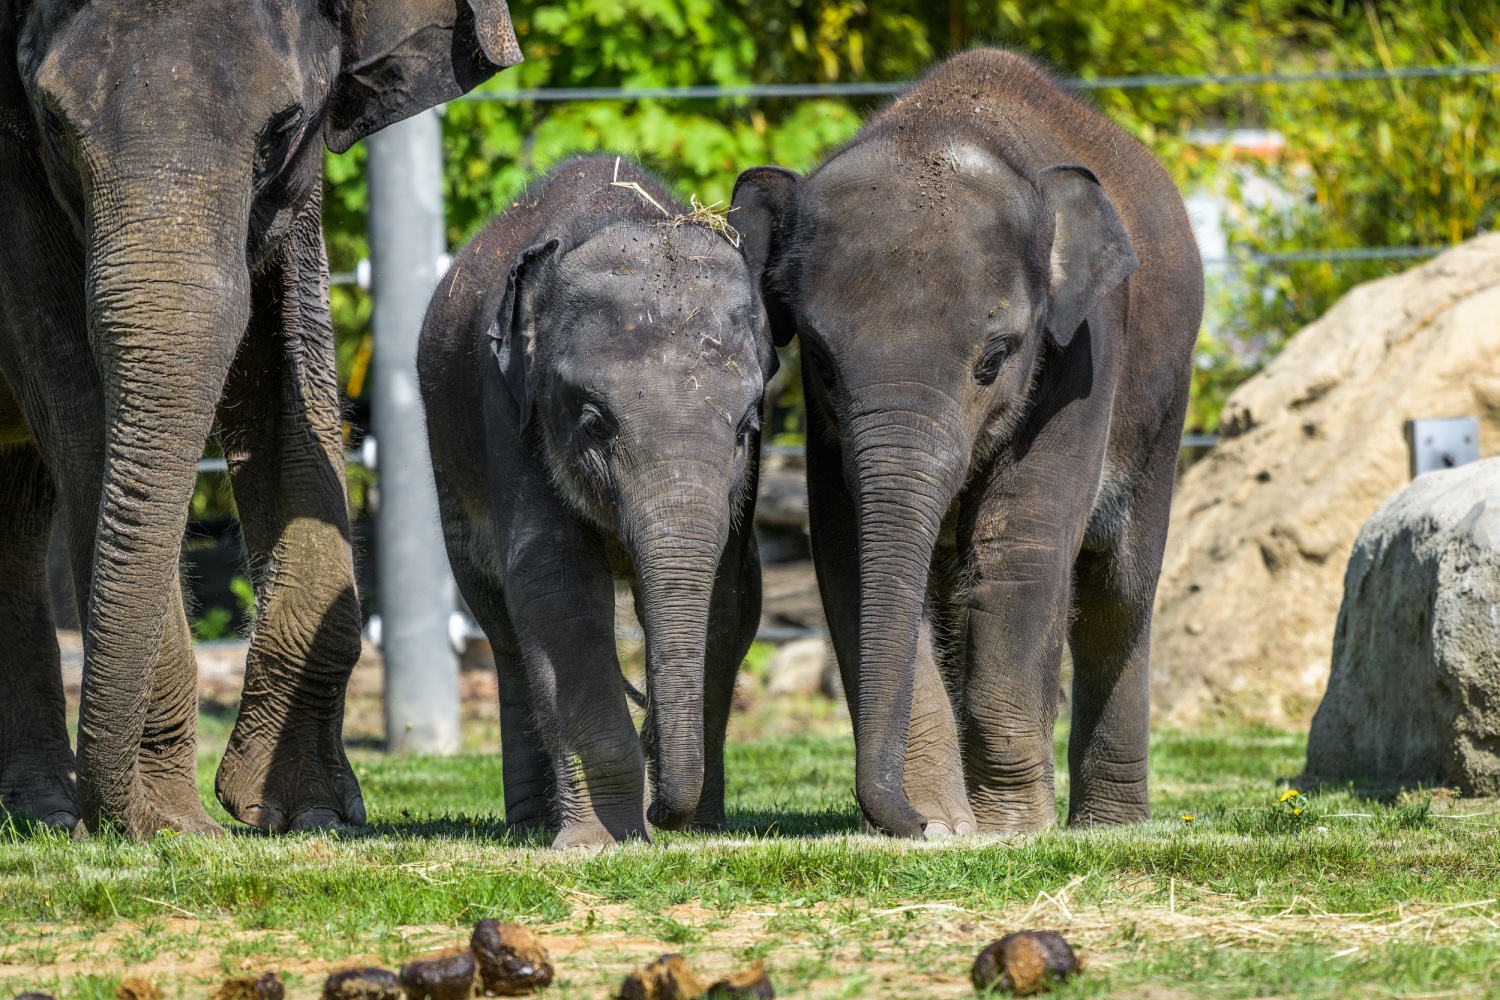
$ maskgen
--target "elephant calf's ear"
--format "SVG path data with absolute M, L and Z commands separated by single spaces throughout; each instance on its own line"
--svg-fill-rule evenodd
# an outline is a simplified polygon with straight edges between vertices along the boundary
M 1094 173 L 1084 166 L 1059 165 L 1046 168 L 1038 174 L 1037 183 L 1054 218 L 1054 236 L 1051 250 L 1050 307 L 1047 330 L 1057 345 L 1066 347 L 1095 305 L 1137 269 L 1139 262 L 1121 220 Z
M 468 92 L 500 70 L 523 60 L 505 0 L 362 0 L 345 13 L 343 66 L 330 97 L 324 142 L 333 152 L 344 152 L 358 140 L 385 127 Z
M 732 198 L 731 221 L 741 237 L 741 249 L 764 304 L 776 346 L 786 346 L 797 331 L 790 310 L 770 278 L 773 266 L 784 250 L 785 234 L 790 230 L 795 196 L 801 178 L 796 173 L 782 168 L 763 166 L 745 170 L 737 180 Z
M 528 377 L 535 327 L 534 305 L 540 273 L 550 266 L 560 245 L 556 238 L 544 244 L 535 245 L 522 251 L 510 269 L 502 303 L 489 330 L 490 347 L 497 370 L 517 408 L 519 430 L 524 432 L 533 409 Z

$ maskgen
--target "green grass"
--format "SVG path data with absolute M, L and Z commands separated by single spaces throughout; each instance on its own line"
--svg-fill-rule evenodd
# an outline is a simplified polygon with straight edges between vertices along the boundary
M 198 955 L 196 971 L 159 974 L 179 995 L 203 995 L 198 983 L 246 968 L 292 968 L 292 995 L 315 996 L 326 964 L 355 954 L 390 963 L 457 936 L 481 916 L 524 919 L 562 943 L 558 997 L 602 996 L 646 952 L 679 950 L 710 967 L 764 959 L 784 996 L 959 996 L 975 951 L 994 936 L 1022 926 L 1062 928 L 1081 946 L 1090 968 L 1057 996 L 1498 996 L 1500 987 L 1500 820 L 1484 805 L 1413 792 L 1391 802 L 1326 791 L 1281 801 L 1285 780 L 1300 772 L 1303 738 L 1278 731 L 1220 730 L 1196 735 L 1159 731 L 1152 752 L 1152 822 L 1123 829 L 1045 832 L 1028 838 L 979 838 L 917 847 L 861 836 L 852 794 L 852 746 L 839 733 L 731 743 L 728 836 L 672 835 L 598 854 L 557 854 L 506 833 L 502 818 L 499 759 L 492 755 L 439 759 L 357 756 L 371 823 L 357 832 L 273 838 L 242 830 L 220 841 L 162 835 L 143 845 L 105 837 L 86 842 L 9 825 L 0 835 L 0 992 L 44 985 L 66 999 L 112 995 L 113 977 L 143 963 L 159 971 Z M 216 759 L 202 760 L 206 800 Z M 1066 779 L 1059 780 L 1059 815 L 1066 811 Z

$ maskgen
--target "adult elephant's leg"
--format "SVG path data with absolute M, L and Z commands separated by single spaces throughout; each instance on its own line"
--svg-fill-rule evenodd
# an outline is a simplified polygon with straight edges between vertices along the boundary
M 851 718 L 858 718 L 860 575 L 856 506 L 845 482 L 841 449 L 822 425 L 822 416 L 815 402 L 808 405 L 807 466 L 811 547 L 825 614 L 840 670 Z M 903 786 L 912 807 L 922 813 L 934 835 L 973 831 L 975 822 L 964 793 L 963 772 L 952 706 L 935 663 L 930 628 L 921 629 Z M 804 385 L 817 375 L 804 372 Z
M 251 325 L 231 372 L 220 411 L 220 426 L 256 590 L 258 614 L 248 656 L 241 707 L 217 776 L 216 791 L 226 809 L 243 822 L 277 832 L 365 822 L 365 810 L 359 786 L 345 754 L 342 733 L 346 682 L 360 654 L 360 612 L 353 570 L 332 329 L 328 313 L 326 267 L 317 199 L 302 212 L 275 259 L 253 284 Z
M 207 814 L 199 791 L 197 779 L 197 725 L 199 710 L 196 660 L 191 645 L 191 634 L 185 611 L 180 571 L 173 576 L 164 626 L 143 733 L 138 765 L 145 792 L 160 814 L 172 817 L 172 827 L 180 831 L 212 835 L 223 833 L 223 828 Z
M 726 826 L 724 749 L 738 670 L 757 633 L 761 607 L 761 568 L 753 527 L 753 508 L 744 512 L 731 532 L 714 585 L 705 658 L 704 691 L 704 784 L 691 826 L 698 830 L 721 830 Z
M 68 221 L 57 208 L 36 162 L 11 146 L 0 144 L 0 244 L 0 367 L 16 388 L 57 495 L 57 519 L 68 558 L 77 606 L 87 622 L 100 514 L 100 486 L 105 477 L 105 399 L 94 348 L 89 339 L 83 247 L 72 240 Z M 220 829 L 206 815 L 197 793 L 195 669 L 176 581 L 175 537 L 169 563 L 174 582 L 163 586 L 163 639 L 139 675 L 153 678 L 138 746 L 109 755 L 122 772 L 134 772 L 143 803 L 139 811 L 153 817 L 140 832 L 160 825 L 183 831 L 214 832 Z M 115 719 L 115 728 L 130 729 L 129 717 Z
M 446 547 L 458 588 L 490 642 L 495 661 L 499 689 L 500 727 L 506 825 L 511 830 L 526 831 L 548 827 L 553 794 L 551 769 L 536 724 L 529 687 L 521 664 L 515 633 L 506 608 L 497 557 L 491 537 L 484 530 L 468 530 L 459 499 L 451 495 L 439 477 L 438 490 Z
M 24 429 L 11 427 L 13 434 L 5 434 L 6 384 L 0 379 L 0 512 L 0 621 L 0 809 L 63 827 L 75 826 L 80 817 L 72 773 L 75 767 L 67 730 L 59 657 L 46 580 L 47 548 L 55 494 L 37 448 L 28 440 L 9 440 L 25 434 Z
M 1177 452 L 1176 433 L 1173 429 L 1152 457 L 1126 515 L 1097 526 L 1103 545 L 1088 545 L 1079 557 L 1076 572 L 1076 613 L 1070 634 L 1074 665 L 1072 721 L 1069 746 L 1070 793 L 1069 825 L 1132 822 L 1149 818 L 1147 775 L 1149 744 L 1149 652 L 1153 603 L 1162 561 Z
M 576 524 L 559 502 L 543 513 L 540 500 L 530 512 L 545 523 L 520 533 L 524 539 L 506 561 L 511 570 L 506 579 L 505 597 L 531 694 L 535 720 L 547 752 L 556 790 L 559 830 L 554 847 L 611 844 L 633 838 L 649 839 L 645 816 L 645 763 L 640 741 L 630 716 L 615 644 L 613 576 L 601 542 L 594 533 Z

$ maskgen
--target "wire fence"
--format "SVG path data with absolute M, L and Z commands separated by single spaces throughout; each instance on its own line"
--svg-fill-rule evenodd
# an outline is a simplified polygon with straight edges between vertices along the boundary
M 680 87 L 633 87 L 549 88 L 506 90 L 483 90 L 463 96 L 459 101 L 552 103 L 584 101 L 777 99 L 876 97 L 900 95 L 915 85 L 916 81 L 904 81 L 804 84 L 705 85 Z M 1175 75 L 1148 74 L 1124 76 L 1066 78 L 1064 82 L 1076 90 L 1131 89 L 1225 86 L 1292 85 L 1315 83 L 1500 76 L 1500 65 L 1472 64 L 1467 65 L 1345 69 L 1296 73 L 1254 73 Z
M 916 81 L 804 84 L 759 84 L 738 86 L 634 87 L 601 87 L 488 90 L 470 93 L 458 100 L 471 102 L 546 103 L 601 101 L 789 99 L 885 97 L 898 95 L 913 87 Z M 1425 79 L 1456 79 L 1500 76 L 1500 64 L 1466 64 L 1443 66 L 1376 67 L 1302 72 L 1169 75 L 1156 74 L 1069 78 L 1064 81 L 1076 90 L 1269 86 Z M 1204 258 L 1205 266 L 1224 267 L 1272 266 L 1302 263 L 1328 263 L 1429 258 L 1445 251 L 1448 246 L 1397 246 L 1381 247 L 1309 249 L 1283 252 L 1234 254 Z M 334 285 L 369 287 L 368 270 L 336 273 L 329 277 Z M 1183 443 L 1186 448 L 1212 447 L 1218 440 L 1212 435 L 1187 435 Z
M 564 87 L 471 92 L 458 100 L 467 102 L 550 103 L 599 101 L 787 99 L 881 97 L 897 96 L 914 86 L 916 81 L 902 81 L 802 84 L 709 85 L 677 87 Z M 1355 68 L 1292 73 L 1166 74 L 1068 78 L 1063 82 L 1080 91 L 1147 88 L 1279 86 L 1324 83 L 1500 77 L 1500 64 L 1464 64 L 1454 65 Z M 1271 266 L 1284 264 L 1430 258 L 1444 251 L 1447 246 L 1406 246 L 1398 247 L 1315 249 L 1273 253 L 1234 254 L 1203 259 L 1206 266 L 1226 267 Z M 369 287 L 367 278 L 356 272 L 337 272 L 330 276 L 334 285 Z

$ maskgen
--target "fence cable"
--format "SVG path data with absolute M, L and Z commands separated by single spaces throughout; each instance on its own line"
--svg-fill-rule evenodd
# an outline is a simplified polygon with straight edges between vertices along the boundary
M 560 102 L 694 99 L 701 100 L 768 98 L 869 97 L 891 96 L 906 92 L 916 81 L 901 81 L 806 84 L 703 85 L 678 87 L 556 87 L 509 90 L 480 90 L 461 97 L 459 101 L 556 103 Z M 1462 64 L 1445 66 L 1414 66 L 1314 71 L 1291 73 L 1252 73 L 1175 75 L 1153 74 L 1064 79 L 1063 83 L 1077 90 L 1128 89 L 1227 86 L 1286 85 L 1317 83 L 1500 76 L 1500 64 Z

